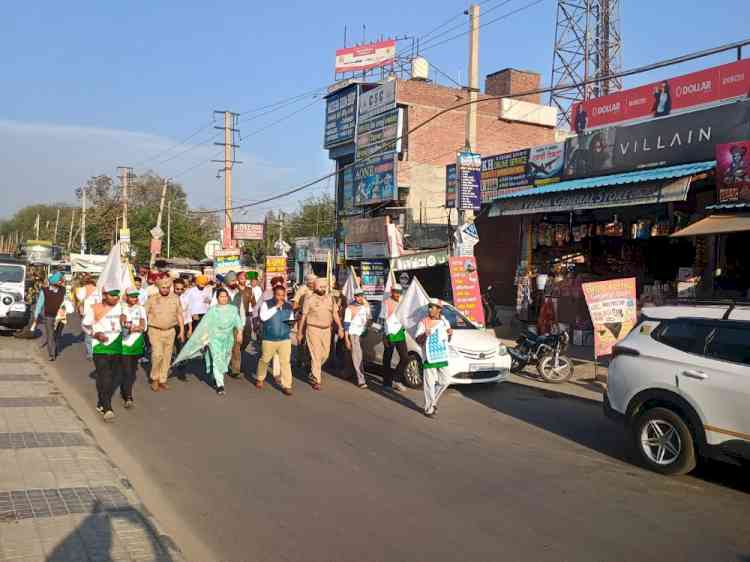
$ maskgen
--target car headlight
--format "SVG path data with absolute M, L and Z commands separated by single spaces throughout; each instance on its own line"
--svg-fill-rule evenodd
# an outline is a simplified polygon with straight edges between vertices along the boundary
M 7 306 L 13 303 L 13 299 L 12 298 L 8 296 L 4 296 L 2 299 L 2 303 Z
M 500 343 L 498 347 L 498 354 L 499 356 L 503 356 L 508 354 L 507 348 L 504 344 Z

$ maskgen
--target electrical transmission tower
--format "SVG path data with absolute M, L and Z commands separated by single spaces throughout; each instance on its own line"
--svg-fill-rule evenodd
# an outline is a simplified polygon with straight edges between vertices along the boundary
M 587 80 L 608 76 L 622 69 L 622 42 L 620 32 L 620 0 L 558 0 L 551 83 L 553 88 L 575 85 L 568 89 L 550 92 L 550 104 L 558 108 L 558 126 L 566 126 L 571 124 L 570 106 L 575 102 L 609 94 L 622 88 L 621 79 L 610 79 L 590 84 L 582 84 Z

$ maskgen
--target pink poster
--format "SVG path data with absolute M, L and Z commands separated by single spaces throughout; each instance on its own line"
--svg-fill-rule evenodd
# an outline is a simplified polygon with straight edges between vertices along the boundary
M 467 317 L 477 324 L 484 325 L 484 311 L 482 305 L 481 294 L 475 257 L 449 257 L 449 266 L 453 296 L 453 305 Z
M 718 199 L 719 203 L 730 202 L 750 202 L 750 141 L 744 141 L 716 145 L 716 184 L 718 192 Z

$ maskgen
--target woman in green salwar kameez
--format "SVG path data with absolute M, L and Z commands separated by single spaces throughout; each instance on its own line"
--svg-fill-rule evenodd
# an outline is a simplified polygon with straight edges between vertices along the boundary
M 213 375 L 217 393 L 221 396 L 225 395 L 224 382 L 224 376 L 228 372 L 232 349 L 236 341 L 241 344 L 244 325 L 240 317 L 237 307 L 231 304 L 229 295 L 225 289 L 219 289 L 217 293 L 218 304 L 210 308 L 193 332 L 192 336 L 187 342 L 175 360 L 175 364 L 200 356 L 207 346 L 210 353 L 205 354 L 206 372 Z

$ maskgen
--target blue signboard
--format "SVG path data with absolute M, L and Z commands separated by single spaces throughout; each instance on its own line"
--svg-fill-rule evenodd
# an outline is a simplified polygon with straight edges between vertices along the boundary
M 354 141 L 357 118 L 357 111 L 358 105 L 357 101 L 358 85 L 352 85 L 327 97 L 326 110 L 326 125 L 324 141 L 324 148 L 328 148 Z
M 480 154 L 469 152 L 460 152 L 457 157 L 456 176 L 458 187 L 455 202 L 456 208 L 463 210 L 480 210 L 481 206 L 481 174 L 482 162 Z

